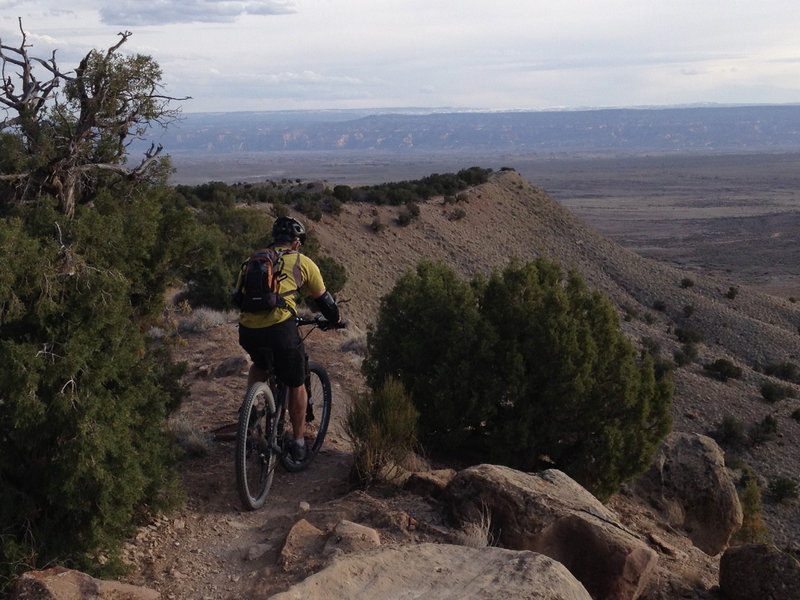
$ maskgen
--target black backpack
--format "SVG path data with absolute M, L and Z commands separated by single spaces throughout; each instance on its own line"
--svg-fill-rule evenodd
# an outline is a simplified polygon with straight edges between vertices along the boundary
M 279 283 L 288 276 L 282 273 L 284 252 L 273 248 L 259 249 L 251 255 L 241 266 L 241 286 L 233 293 L 233 303 L 243 311 L 248 312 L 260 312 L 272 310 L 277 307 L 289 308 L 284 298 L 279 292 Z

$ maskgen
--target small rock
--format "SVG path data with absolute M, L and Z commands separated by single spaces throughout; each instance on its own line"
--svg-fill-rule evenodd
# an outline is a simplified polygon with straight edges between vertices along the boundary
M 323 550 L 323 555 L 331 555 L 337 553 L 351 553 L 356 551 L 381 546 L 380 537 L 377 531 L 369 527 L 346 520 L 342 520 L 337 525 L 328 540 Z
M 266 554 L 270 549 L 270 545 L 262 543 L 261 544 L 257 544 L 249 548 L 246 555 L 246 560 L 251 561 L 257 560 Z
M 677 549 L 660 538 L 653 533 L 650 533 L 648 536 L 651 542 L 660 550 L 671 556 L 675 556 L 679 553 Z

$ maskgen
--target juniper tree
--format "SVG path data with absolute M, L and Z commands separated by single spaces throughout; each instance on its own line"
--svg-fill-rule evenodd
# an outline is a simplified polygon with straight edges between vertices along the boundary
M 590 292 L 577 272 L 564 277 L 559 265 L 543 258 L 523 265 L 513 260 L 502 273 L 496 272 L 487 280 L 477 277 L 468 283 L 459 280 L 450 267 L 425 261 L 406 274 L 382 300 L 376 326 L 368 335 L 368 355 L 363 367 L 369 384 L 373 387 L 389 376 L 400 378 L 420 413 L 420 441 L 433 451 L 445 449 L 471 461 L 490 460 L 528 470 L 554 466 L 568 473 L 600 498 L 607 498 L 619 485 L 645 469 L 672 423 L 669 412 L 672 390 L 669 373 L 656 380 L 652 358 L 638 355 L 619 327 L 619 317 L 608 299 L 598 292 Z
M 176 491 L 175 450 L 165 431 L 165 420 L 182 399 L 181 366 L 173 363 L 167 346 L 149 338 L 147 333 L 162 309 L 165 287 L 198 262 L 211 261 L 198 222 L 165 184 L 170 165 L 153 150 L 137 168 L 126 168 L 126 139 L 166 113 L 157 91 L 160 72 L 151 58 L 119 56 L 120 43 L 105 52 L 90 52 L 72 74 L 62 71 L 54 61 L 30 57 L 24 35 L 18 48 L 0 42 L 3 76 L 0 99 L 6 110 L 0 128 L 0 368 L 0 589 L 19 570 L 58 562 L 85 568 L 99 563 L 92 559 L 99 551 L 113 555 L 121 539 L 147 510 L 157 510 L 180 496 Z M 48 76 L 40 79 L 34 70 L 41 67 Z

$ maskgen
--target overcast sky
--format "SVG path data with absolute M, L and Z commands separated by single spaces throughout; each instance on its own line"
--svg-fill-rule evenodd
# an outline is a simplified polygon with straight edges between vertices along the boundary
M 123 50 L 151 55 L 162 67 L 169 94 L 193 98 L 182 103 L 184 112 L 409 107 L 472 109 L 533 109 L 667 105 L 693 103 L 800 103 L 800 9 L 795 0 L 469 0 L 0 0 L 0 38 L 4 45 L 19 45 L 19 16 L 28 37 L 30 55 L 48 58 L 54 49 L 59 66 L 72 68 L 90 48 L 108 48 L 118 41 L 117 33 L 126 29 L 134 33 Z

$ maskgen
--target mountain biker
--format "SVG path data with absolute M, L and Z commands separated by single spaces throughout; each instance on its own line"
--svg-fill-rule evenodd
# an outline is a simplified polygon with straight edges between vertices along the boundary
M 341 323 L 338 306 L 326 288 L 318 266 L 307 256 L 298 251 L 306 239 L 306 229 L 299 220 L 283 215 L 275 220 L 272 229 L 272 247 L 283 252 L 283 262 L 282 273 L 287 274 L 280 282 L 279 293 L 285 300 L 287 308 L 278 307 L 265 312 L 241 312 L 239 319 L 239 343 L 249 355 L 252 361 L 248 376 L 248 388 L 255 383 L 267 379 L 268 360 L 271 353 L 275 375 L 288 389 L 288 409 L 293 432 L 293 439 L 289 449 L 292 459 L 299 462 L 305 458 L 306 450 L 304 437 L 307 396 L 305 385 L 305 350 L 294 319 L 297 300 L 302 292 L 311 296 L 322 315 L 331 323 Z M 241 281 L 236 283 L 239 290 Z

